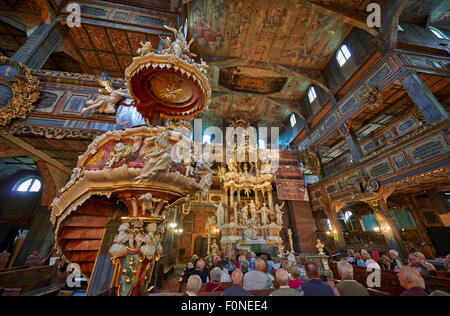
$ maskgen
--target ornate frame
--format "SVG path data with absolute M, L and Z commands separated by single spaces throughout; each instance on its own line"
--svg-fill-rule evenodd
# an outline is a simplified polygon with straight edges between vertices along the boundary
M 0 109 L 0 126 L 4 127 L 10 124 L 13 119 L 25 119 L 27 115 L 33 108 L 32 104 L 38 100 L 40 94 L 38 90 L 40 85 L 39 81 L 31 75 L 30 69 L 24 65 L 11 60 L 8 57 L 0 56 L 0 66 L 10 66 L 17 70 L 18 74 L 14 76 L 16 82 L 8 81 L 4 79 L 0 78 L 0 84 L 10 88 L 13 92 L 13 97 L 8 102 L 8 104 Z

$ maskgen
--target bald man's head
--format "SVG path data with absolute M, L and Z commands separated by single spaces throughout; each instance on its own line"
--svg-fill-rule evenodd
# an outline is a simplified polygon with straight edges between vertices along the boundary
M 421 274 L 416 269 L 409 267 L 403 267 L 399 269 L 398 276 L 400 283 L 400 285 L 407 290 L 416 287 L 420 288 L 425 289 L 425 282 Z
M 257 259 L 255 264 L 255 268 L 256 270 L 261 272 L 265 272 L 266 264 L 264 260 L 262 259 Z
M 239 269 L 235 269 L 232 274 L 231 277 L 232 283 L 238 285 L 243 285 L 243 274 Z
M 289 275 L 287 271 L 283 269 L 279 269 L 276 273 L 276 279 L 280 286 L 287 286 L 289 283 Z

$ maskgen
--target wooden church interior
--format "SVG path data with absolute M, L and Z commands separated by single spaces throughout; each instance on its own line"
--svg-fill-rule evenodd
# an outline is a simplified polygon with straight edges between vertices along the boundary
M 427 291 L 440 290 L 450 293 L 448 258 L 450 251 L 450 124 L 450 2 L 445 0 L 288 0 L 150 0 L 103 1 L 83 0 L 0 0 L 0 114 L 0 213 L 0 295 L 87 295 L 91 296 L 116 295 L 111 287 L 114 269 L 109 251 L 118 228 L 118 216 L 127 217 L 130 205 L 125 195 L 93 196 L 65 221 L 55 213 L 56 198 L 63 192 L 93 140 L 109 131 L 124 130 L 116 115 L 83 110 L 87 102 L 98 97 L 102 78 L 108 78 L 114 88 L 126 87 L 125 73 L 143 43 L 149 42 L 155 50 L 166 37 L 176 38 L 165 26 L 186 31 L 192 54 L 209 65 L 207 76 L 212 89 L 211 102 L 195 119 L 201 119 L 204 146 L 214 140 L 207 132 L 209 128 L 245 124 L 257 127 L 279 127 L 279 144 L 259 142 L 260 147 L 279 145 L 279 167 L 265 188 L 236 192 L 225 185 L 223 172 L 233 171 L 225 162 L 213 163 L 211 184 L 207 193 L 193 195 L 187 208 L 180 206 L 164 218 L 170 225 L 163 233 L 160 256 L 149 275 L 150 285 L 144 293 L 183 293 L 187 280 L 187 266 L 193 256 L 209 257 L 212 243 L 228 258 L 238 255 L 236 246 L 223 241 L 226 230 L 208 220 L 216 217 L 219 202 L 225 205 L 225 225 L 243 218 L 232 214 L 235 200 L 240 207 L 261 199 L 269 202 L 271 216 L 278 214 L 275 207 L 282 206 L 279 235 L 278 254 L 317 254 L 316 241 L 320 240 L 328 251 L 331 273 L 327 280 L 340 279 L 336 264 L 350 250 L 386 253 L 395 248 L 406 263 L 411 253 L 421 252 L 438 270 L 426 279 Z M 11 97 L 8 71 L 17 63 L 29 68 L 31 76 L 39 81 L 39 96 L 27 113 L 8 117 L 7 105 Z M 372 296 L 396 296 L 403 293 L 394 271 L 382 271 L 382 289 L 369 291 Z M 75 288 L 54 285 L 58 278 L 67 277 L 66 268 L 69 262 L 79 265 L 81 284 Z M 373 2 L 381 5 L 382 27 L 369 27 L 366 22 L 368 5 Z M 68 26 L 73 2 L 81 7 L 81 26 Z M 368 273 L 364 268 L 354 267 L 355 279 L 364 285 Z M 66 260 L 50 266 L 49 261 L 62 252 Z M 253 251 L 264 253 L 264 245 L 251 246 Z M 263 291 L 254 295 L 268 295 Z

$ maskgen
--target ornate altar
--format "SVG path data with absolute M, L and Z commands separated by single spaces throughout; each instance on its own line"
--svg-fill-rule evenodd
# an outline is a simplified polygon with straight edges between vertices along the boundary
M 189 137 L 183 133 L 183 123 L 174 123 L 167 127 L 158 125 L 160 116 L 172 118 L 191 117 L 203 110 L 210 100 L 211 90 L 206 74 L 206 65 L 196 63 L 192 58 L 184 34 L 175 31 L 176 40 L 168 42 L 168 48 L 156 53 L 149 43 L 144 43 L 126 72 L 128 91 L 124 89 L 114 90 L 111 84 L 101 83 L 107 89 L 88 105 L 103 111 L 113 112 L 122 98 L 134 98 L 132 103 L 147 121 L 147 125 L 107 132 L 97 137 L 89 146 L 87 151 L 81 156 L 69 182 L 59 191 L 52 204 L 51 220 L 55 227 L 56 245 L 68 262 L 79 263 L 80 254 L 67 248 L 66 233 L 81 218 L 79 214 L 88 215 L 100 211 L 87 207 L 95 196 L 104 196 L 109 201 L 125 204 L 129 215 L 121 218 L 121 224 L 110 248 L 111 260 L 116 268 L 112 282 L 118 296 L 142 295 L 147 288 L 156 262 L 162 253 L 162 237 L 168 223 L 166 219 L 169 213 L 182 208 L 189 204 L 190 197 L 201 192 L 207 193 L 212 180 L 212 172 L 207 163 L 197 162 L 195 169 L 192 161 L 183 164 L 179 162 L 177 150 L 178 145 L 191 142 Z M 89 277 L 93 269 L 92 265 L 81 265 L 81 272 Z M 85 226 L 87 233 L 90 225 Z
M 272 184 L 275 180 L 275 175 L 272 166 L 272 160 L 270 152 L 265 155 L 260 154 L 260 149 L 249 141 L 249 133 L 243 120 L 234 121 L 234 126 L 242 127 L 244 131 L 245 141 L 242 148 L 235 146 L 232 155 L 227 157 L 226 166 L 219 168 L 219 176 L 224 188 L 222 201 L 216 208 L 217 227 L 222 233 L 221 243 L 222 251 L 228 255 L 235 254 L 237 249 L 250 249 L 252 245 L 270 245 L 279 249 L 283 244 L 279 234 L 283 227 L 282 216 L 283 205 L 274 204 L 272 193 Z M 244 148 L 246 153 L 240 161 L 238 152 Z M 250 153 L 256 153 L 256 159 L 252 161 Z

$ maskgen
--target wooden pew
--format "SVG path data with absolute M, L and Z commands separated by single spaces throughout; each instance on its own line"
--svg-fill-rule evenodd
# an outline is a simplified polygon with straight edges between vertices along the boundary
M 388 293 L 392 296 L 399 296 L 405 291 L 401 285 L 398 279 L 398 273 L 394 271 L 381 270 L 381 288 L 377 288 L 376 290 L 382 292 Z M 426 291 L 429 293 L 436 290 L 441 290 L 450 293 L 450 279 L 447 279 L 435 277 L 428 277 L 424 278 L 426 285 Z M 368 287 L 366 281 L 371 272 L 367 272 L 367 269 L 364 267 L 353 266 L 354 274 L 354 279 L 366 287 Z M 337 267 L 337 262 L 331 261 L 330 263 L 330 267 L 336 279 L 340 278 Z
M 57 265 L 51 266 L 43 266 L 0 272 L 0 287 L 4 288 L 4 293 L 7 288 L 21 288 L 20 295 L 41 296 L 45 296 L 56 295 L 62 287 L 60 286 L 56 287 L 51 285 L 52 276 L 57 272 Z

